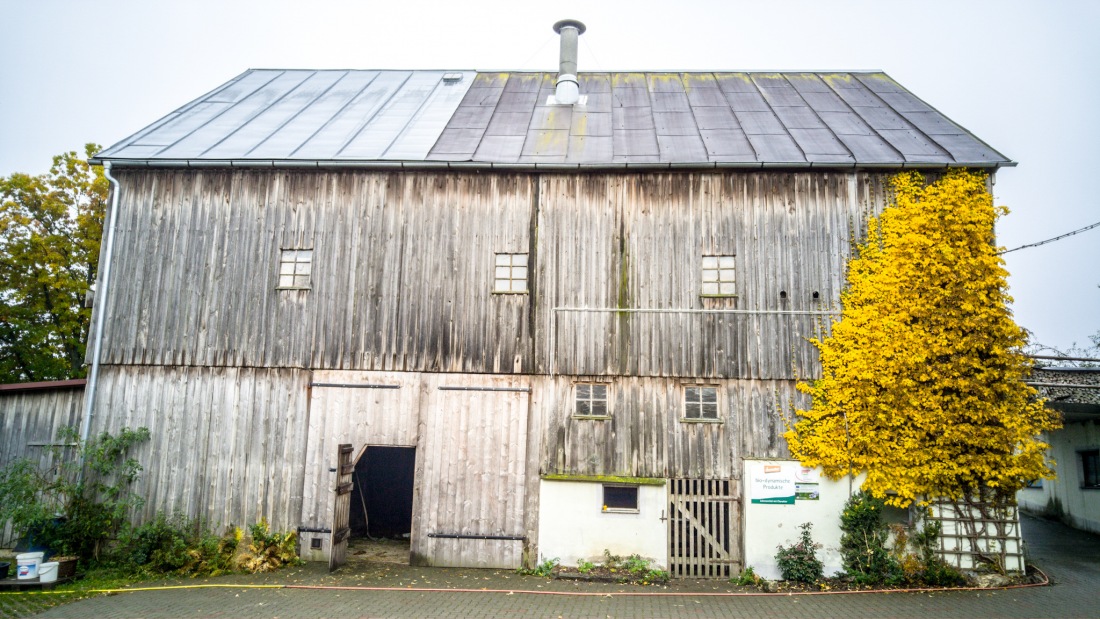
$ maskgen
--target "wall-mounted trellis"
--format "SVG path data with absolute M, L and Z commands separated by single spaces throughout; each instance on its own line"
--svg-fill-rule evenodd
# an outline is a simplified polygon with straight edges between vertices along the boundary
M 1015 503 L 986 496 L 934 501 L 931 506 L 931 517 L 941 523 L 940 554 L 947 563 L 961 569 L 973 569 L 983 565 L 1005 572 L 1024 572 L 1025 560 L 1020 528 L 1018 508 Z

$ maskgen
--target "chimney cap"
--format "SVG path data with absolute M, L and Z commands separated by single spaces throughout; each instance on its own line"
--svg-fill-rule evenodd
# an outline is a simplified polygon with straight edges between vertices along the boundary
M 566 19 L 556 22 L 553 27 L 553 28 L 556 33 L 560 34 L 561 30 L 566 27 L 575 27 L 578 31 L 578 35 L 583 34 L 586 30 L 586 26 L 578 20 Z

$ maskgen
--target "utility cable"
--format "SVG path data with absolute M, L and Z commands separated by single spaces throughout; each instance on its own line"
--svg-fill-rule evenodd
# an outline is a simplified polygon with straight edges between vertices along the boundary
M 1057 241 L 1062 239 L 1067 238 L 1094 228 L 1100 227 L 1100 222 L 1097 222 L 1084 227 L 1059 236 L 1035 243 L 1023 245 L 1012 249 L 997 252 L 997 255 L 1001 255 L 1027 248 L 1036 247 Z

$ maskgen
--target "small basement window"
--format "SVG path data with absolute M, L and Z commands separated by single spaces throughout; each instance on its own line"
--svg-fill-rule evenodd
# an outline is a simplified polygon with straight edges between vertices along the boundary
M 528 253 L 496 253 L 494 264 L 494 293 L 527 293 L 528 289 L 527 283 L 528 275 Z
M 281 252 L 278 285 L 278 289 L 311 289 L 311 283 L 312 249 L 283 249 Z
M 735 255 L 713 255 L 702 257 L 701 297 L 729 297 L 736 296 L 735 277 Z
M 608 392 L 607 385 L 601 384 L 589 384 L 577 383 L 575 387 L 575 417 L 608 417 Z
M 603 485 L 603 512 L 621 512 L 636 513 L 639 511 L 638 504 L 638 486 Z
M 1100 449 L 1091 449 L 1078 452 L 1081 476 L 1081 488 L 1088 489 L 1100 489 Z
M 684 388 L 684 418 L 688 420 L 718 420 L 718 388 L 714 386 L 690 386 Z

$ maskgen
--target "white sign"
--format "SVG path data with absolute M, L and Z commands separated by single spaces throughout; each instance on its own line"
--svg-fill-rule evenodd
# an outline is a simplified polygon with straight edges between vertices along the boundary
M 802 468 L 797 464 L 773 462 L 755 462 L 750 467 L 750 475 L 749 486 L 751 504 L 779 504 L 794 505 L 796 492 L 796 476 Z

